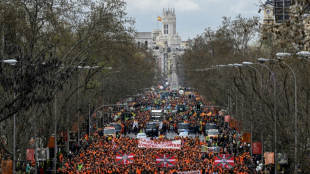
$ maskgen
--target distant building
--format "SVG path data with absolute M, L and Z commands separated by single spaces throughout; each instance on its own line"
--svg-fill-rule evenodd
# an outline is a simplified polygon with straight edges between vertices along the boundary
M 147 47 L 147 49 L 152 50 L 154 54 L 157 58 L 157 62 L 163 76 L 166 82 L 168 82 L 171 89 L 175 89 L 179 88 L 179 82 L 178 77 L 176 71 L 177 64 L 179 64 L 179 57 L 185 52 L 183 51 L 186 47 L 188 42 L 182 42 L 181 37 L 177 34 L 176 25 L 176 17 L 174 9 L 163 9 L 163 13 L 161 18 L 162 20 L 162 28 L 153 30 L 153 32 L 138 32 L 135 40 L 138 46 L 142 47 Z
M 295 10 L 298 9 L 302 11 L 302 15 L 298 17 L 302 18 L 304 37 L 302 40 L 309 40 L 310 38 L 310 12 L 309 3 L 307 2 L 298 2 L 298 4 L 291 0 L 266 0 L 263 6 L 264 8 L 264 15 L 263 19 L 262 24 L 266 26 L 271 25 L 269 26 L 276 26 L 288 21 L 292 20 L 294 16 L 300 15 L 298 14 L 299 12 Z M 310 50 L 310 44 L 306 42 L 303 49 L 306 50 Z M 278 29 L 275 27 L 274 30 Z
M 275 22 L 278 23 L 282 23 L 289 20 L 290 18 L 290 12 L 291 0 L 274 0 L 274 10 Z
M 151 48 L 152 46 L 153 39 L 152 38 L 152 32 L 138 32 L 136 38 L 135 37 L 136 42 L 139 47 Z
M 278 23 L 282 23 L 286 21 L 290 20 L 290 8 L 292 4 L 291 5 L 291 0 L 267 0 L 264 5 L 264 19 L 263 23 L 266 24 Z

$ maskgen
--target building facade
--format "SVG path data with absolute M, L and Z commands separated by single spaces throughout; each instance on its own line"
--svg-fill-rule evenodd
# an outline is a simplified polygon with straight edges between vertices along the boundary
M 171 89 L 179 89 L 179 80 L 176 72 L 177 68 L 177 64 L 179 61 L 180 57 L 184 52 L 185 46 L 181 38 L 178 34 L 176 28 L 176 20 L 175 9 L 163 9 L 162 18 L 161 16 L 162 21 L 162 25 L 161 29 L 156 29 L 151 32 L 138 32 L 135 40 L 138 46 L 144 46 L 148 49 L 152 51 L 157 58 L 157 63 L 165 82 L 169 82 L 168 83 Z

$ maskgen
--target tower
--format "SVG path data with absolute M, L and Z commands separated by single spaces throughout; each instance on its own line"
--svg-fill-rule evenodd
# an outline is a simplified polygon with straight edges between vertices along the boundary
M 176 34 L 176 21 L 175 10 L 173 9 L 169 9 L 169 7 L 166 11 L 166 9 L 163 9 L 163 15 L 162 30 L 162 34 L 165 36 L 173 34 Z
M 267 0 L 264 5 L 264 16 L 263 23 L 266 24 L 270 24 L 274 23 L 274 5 L 272 1 L 268 0 Z

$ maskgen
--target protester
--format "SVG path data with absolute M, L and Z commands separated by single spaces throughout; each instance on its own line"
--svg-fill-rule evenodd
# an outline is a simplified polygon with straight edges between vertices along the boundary
M 199 113 L 194 108 L 201 102 L 201 97 L 196 93 L 190 93 L 190 95 L 177 95 L 171 91 L 164 95 L 160 95 L 155 91 L 149 91 L 144 98 L 140 98 L 136 100 L 135 111 L 131 113 L 133 118 L 129 118 L 115 117 L 115 121 L 122 124 L 121 137 L 104 136 L 99 131 L 89 136 L 90 138 L 82 140 L 81 147 L 76 147 L 75 153 L 63 159 L 63 165 L 59 172 L 66 173 L 77 173 L 88 174 L 92 173 L 96 174 L 107 173 L 119 174 L 123 173 L 132 174 L 150 174 L 171 173 L 193 171 L 210 174 L 216 173 L 220 174 L 229 173 L 236 173 L 241 174 L 250 173 L 254 173 L 255 169 L 248 167 L 255 165 L 249 154 L 248 144 L 242 143 L 240 139 L 235 139 L 236 135 L 228 126 L 224 126 L 223 121 L 219 120 L 216 112 L 208 108 L 203 108 Z M 143 132 L 146 124 L 150 119 L 150 110 L 153 109 L 164 109 L 168 110 L 166 117 L 163 121 L 162 129 L 156 128 L 156 132 L 161 132 L 160 138 L 151 137 L 151 140 L 158 142 L 163 142 L 175 140 L 181 140 L 182 144 L 181 149 L 171 149 L 161 148 L 157 149 L 149 148 L 138 148 L 139 140 L 125 136 L 131 133 Z M 182 138 L 177 136 L 173 139 L 168 139 L 162 135 L 170 131 L 178 132 L 177 122 L 186 122 L 190 123 L 190 132 L 194 134 L 194 137 L 186 137 Z M 230 154 L 234 156 L 234 166 L 230 168 L 223 168 L 215 165 L 215 159 L 218 154 Z M 168 167 L 159 167 L 156 163 L 156 154 L 174 155 L 176 159 L 175 165 Z M 217 138 L 210 138 L 206 135 L 204 139 L 200 141 L 199 134 L 206 134 L 205 127 L 205 123 L 216 123 L 220 133 Z M 132 152 L 134 156 L 133 162 L 129 164 L 124 164 L 116 162 L 116 153 L 123 153 L 128 154 Z M 185 105 L 187 109 L 183 112 L 175 113 L 171 111 L 177 110 L 180 105 Z M 210 147 L 208 151 L 202 151 L 202 146 Z M 219 147 L 219 152 L 215 151 L 216 147 Z M 128 111 L 123 110 L 119 115 Z M 205 113 L 211 113 L 211 116 Z

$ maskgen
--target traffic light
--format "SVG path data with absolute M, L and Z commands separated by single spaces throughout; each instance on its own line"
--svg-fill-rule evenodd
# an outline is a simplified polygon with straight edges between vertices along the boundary
M 196 109 L 197 111 L 201 111 L 200 105 L 198 105 L 200 104 L 196 105 Z

